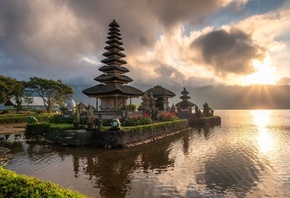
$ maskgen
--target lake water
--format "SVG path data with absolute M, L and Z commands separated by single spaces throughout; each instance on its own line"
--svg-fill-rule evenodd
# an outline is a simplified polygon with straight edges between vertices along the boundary
M 37 177 L 43 180 L 48 180 L 59 184 L 63 187 L 72 189 L 93 197 L 124 197 L 128 198 L 155 197 L 277 197 L 290 197 L 290 110 L 216 110 L 214 114 L 222 116 L 222 124 L 218 126 L 209 126 L 197 128 L 193 128 L 188 131 L 143 145 L 132 148 L 119 150 L 101 149 L 90 147 L 71 147 L 51 146 L 44 142 L 33 142 L 19 141 L 8 143 L 0 143 L 0 146 L 6 146 L 12 150 L 13 157 L 7 168 L 19 173 Z M 15 138 L 11 135 L 10 140 Z

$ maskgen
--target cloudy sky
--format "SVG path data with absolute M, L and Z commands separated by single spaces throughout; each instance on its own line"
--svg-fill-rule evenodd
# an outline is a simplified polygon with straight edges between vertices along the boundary
M 184 86 L 191 92 L 193 100 L 200 101 L 207 100 L 196 91 L 203 87 L 250 87 L 255 84 L 268 84 L 277 86 L 290 85 L 290 0 L 182 0 L 178 1 L 158 0 L 151 1 L 147 0 L 86 0 L 82 1 L 76 0 L 0 0 L 0 70 L 2 75 L 28 81 L 30 77 L 38 77 L 59 80 L 74 87 L 76 102 L 85 101 L 89 102 L 88 97 L 81 93 L 84 89 L 99 83 L 92 79 L 101 74 L 97 69 L 101 66 L 108 29 L 108 24 L 114 19 L 119 23 L 125 50 L 127 65 L 124 65 L 131 71 L 126 74 L 134 80 L 130 85 L 145 91 L 155 85 L 161 85 L 176 92 L 177 100 Z

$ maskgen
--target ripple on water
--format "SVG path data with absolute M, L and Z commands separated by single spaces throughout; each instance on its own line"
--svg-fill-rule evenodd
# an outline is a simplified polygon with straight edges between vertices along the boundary
M 263 117 L 264 120 L 259 120 L 257 114 L 246 111 L 222 111 L 222 126 L 208 126 L 194 128 L 190 131 L 133 148 L 121 150 L 107 150 L 87 147 L 71 148 L 64 150 L 52 149 L 41 143 L 18 143 L 11 147 L 13 157 L 7 168 L 22 173 L 49 180 L 93 196 L 120 195 L 119 197 L 290 197 L 290 157 L 289 153 L 290 147 L 288 141 L 290 137 L 290 112 L 279 111 L 280 119 L 277 112 L 265 114 L 270 118 Z

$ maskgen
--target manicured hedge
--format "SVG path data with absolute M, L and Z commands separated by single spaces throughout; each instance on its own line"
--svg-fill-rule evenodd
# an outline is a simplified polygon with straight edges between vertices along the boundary
M 147 125 L 137 126 L 128 130 L 128 132 L 132 137 L 137 136 L 145 136 L 149 137 L 161 135 L 165 133 L 176 131 L 188 127 L 188 121 L 186 120 L 174 120 L 176 121 L 160 122 L 156 123 Z
M 13 116 L 1 116 L 0 119 L 0 124 L 6 124 L 23 123 L 27 123 L 27 119 L 28 115 L 15 115 Z M 49 120 L 50 115 L 48 114 L 40 114 L 38 115 L 32 115 L 40 122 L 44 122 Z
M 58 185 L 47 181 L 42 181 L 36 178 L 23 175 L 19 175 L 12 171 L 6 169 L 0 166 L 0 197 L 11 197 L 16 198 L 21 197 L 46 198 L 51 198 L 55 197 L 60 198 L 85 198 L 88 196 L 73 191 L 68 189 L 64 189 Z
M 29 138 L 30 137 L 41 135 L 48 134 L 50 131 L 50 124 L 48 123 L 42 123 L 36 122 L 38 123 L 28 124 L 27 124 L 25 132 L 25 136 Z
M 38 123 L 28 124 L 27 123 L 25 134 L 26 137 L 31 138 L 29 137 L 40 136 L 38 135 L 43 136 L 50 140 L 54 140 L 61 136 L 61 132 L 65 129 L 70 129 L 74 127 L 70 124 L 56 124 L 46 123 L 42 123 L 36 122 Z
M 131 144 L 140 143 L 144 141 L 155 139 L 185 129 L 189 127 L 187 118 L 182 120 L 177 120 L 165 122 L 160 122 L 146 125 L 127 127 L 121 127 L 121 131 L 103 131 L 96 133 L 96 139 L 95 144 L 102 147 L 106 147 L 109 146 L 114 148 L 122 147 L 126 147 Z

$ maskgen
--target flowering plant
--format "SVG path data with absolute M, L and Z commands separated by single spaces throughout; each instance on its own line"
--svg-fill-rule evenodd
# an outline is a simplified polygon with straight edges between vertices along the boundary
M 135 117 L 125 119 L 122 123 L 122 126 L 132 126 L 143 125 L 152 123 L 152 119 L 148 116 L 143 115 L 145 116 L 141 117 L 143 116 L 133 116 Z
M 157 115 L 157 120 L 160 121 L 171 121 L 179 119 L 177 117 L 174 113 L 170 112 L 168 112 L 160 111 Z

